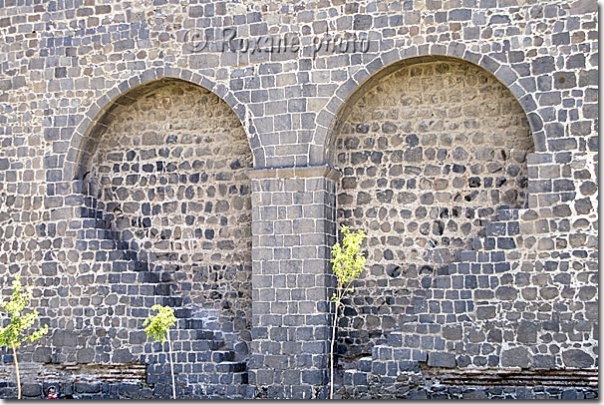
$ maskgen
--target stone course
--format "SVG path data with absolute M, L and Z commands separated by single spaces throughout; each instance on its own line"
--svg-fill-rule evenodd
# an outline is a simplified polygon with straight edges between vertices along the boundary
M 7 297 L 11 278 L 20 273 L 34 288 L 33 304 L 50 328 L 49 336 L 20 350 L 26 398 L 39 398 L 50 383 L 84 398 L 168 398 L 171 394 L 165 349 L 146 340 L 141 323 L 154 303 L 173 306 L 179 320 L 174 332 L 179 395 L 184 398 L 325 398 L 328 378 L 331 308 L 330 248 L 342 223 L 367 231 L 368 265 L 338 327 L 338 395 L 343 398 L 595 398 L 598 390 L 591 377 L 598 364 L 598 29 L 596 0 L 439 0 L 268 2 L 263 1 L 93 0 L 57 1 L 5 0 L 0 9 L 0 291 Z M 461 386 L 457 376 L 476 369 L 493 379 L 510 369 L 519 370 L 522 384 L 538 375 L 540 386 L 521 387 L 511 378 L 496 386 L 474 379 L 473 385 Z M 0 398 L 16 396 L 11 353 L 0 349 Z M 266 53 L 267 37 L 273 42 L 288 37 L 288 48 Z

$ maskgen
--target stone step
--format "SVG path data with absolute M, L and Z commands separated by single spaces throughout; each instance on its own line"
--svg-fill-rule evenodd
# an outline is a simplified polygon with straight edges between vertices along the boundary
M 247 384 L 248 378 L 248 371 L 232 372 L 227 372 L 225 373 L 217 371 L 217 364 L 209 364 L 211 363 L 201 364 L 197 363 L 197 367 L 187 374 L 190 376 L 189 380 L 196 380 L 203 383 L 215 385 L 222 384 Z
M 82 226 L 80 227 L 86 229 L 97 228 L 105 228 L 106 222 L 102 218 L 94 217 L 81 217 L 78 222 Z
M 359 372 L 370 372 L 371 370 L 372 357 L 371 356 L 367 356 L 361 358 L 357 360 L 356 367 Z
M 408 349 L 393 349 L 389 347 L 381 345 L 373 347 L 373 359 L 371 367 L 371 374 L 375 376 L 380 376 L 382 380 L 387 377 L 395 379 L 400 373 L 416 373 L 420 371 L 420 367 L 419 363 L 427 361 L 427 353 L 422 351 L 423 355 L 421 360 L 414 360 L 403 352 L 407 350 L 412 351 Z
M 155 284 L 160 282 L 160 276 L 158 273 L 149 271 L 138 271 L 134 273 L 137 277 L 137 281 L 140 283 L 151 283 Z
M 107 253 L 109 253 L 108 257 L 109 261 L 120 260 L 125 260 L 129 261 L 133 260 L 136 261 L 138 260 L 136 251 L 125 249 L 117 249 L 117 248 L 114 250 Z
M 209 350 L 214 351 L 219 350 L 224 348 L 225 344 L 224 340 L 199 340 L 191 342 L 191 346 L 193 351 L 198 351 Z
M 485 230 L 485 235 L 488 236 L 500 237 L 505 236 L 512 236 L 520 234 L 520 229 L 518 221 L 511 221 L 509 222 L 494 222 L 486 225 Z
M 111 239 L 79 239 L 79 245 L 84 245 L 84 248 L 88 251 L 97 251 L 101 250 L 110 251 L 116 250 L 118 246 L 115 240 Z
M 94 254 L 95 261 L 100 262 L 107 262 L 112 261 L 117 259 L 119 260 L 124 258 L 123 255 L 124 254 L 116 255 L 114 250 L 98 250 L 93 252 L 95 253 Z M 91 253 L 94 251 L 89 251 L 87 251 Z
M 496 220 L 499 221 L 511 221 L 518 220 L 520 217 L 520 210 L 522 209 L 506 208 L 499 208 L 496 213 Z
M 518 220 L 520 215 L 518 209 L 503 208 L 498 210 L 493 221 L 486 224 L 477 237 L 474 238 L 469 242 L 470 250 L 474 251 L 497 250 L 506 250 L 515 249 L 516 245 L 514 237 L 520 234 L 520 226 Z
M 140 272 L 138 271 L 147 272 L 148 270 L 148 266 L 146 262 L 136 260 L 128 259 L 118 259 L 113 261 L 112 271 L 117 272 L 124 272 L 131 271 Z
M 80 214 L 79 219 L 86 220 L 91 220 L 89 219 L 96 220 L 100 227 L 104 227 L 109 228 L 111 223 L 115 221 L 115 216 L 104 211 L 100 210 L 95 207 L 80 207 Z
M 219 363 L 216 365 L 216 371 L 219 373 L 236 373 L 245 371 L 247 367 L 245 362 L 228 361 L 224 361 Z
M 219 351 L 214 351 L 212 354 L 212 361 L 216 363 L 229 362 L 231 362 L 235 360 L 235 352 L 230 350 L 217 350 Z
M 128 244 L 125 242 L 112 239 L 78 239 L 76 243 L 75 247 L 82 252 L 95 252 L 102 251 L 106 253 L 109 260 L 114 260 L 122 258 L 135 259 L 137 258 L 137 252 L 133 250 L 128 249 Z
M 413 348 L 407 347 L 391 347 L 383 345 L 377 345 L 372 348 L 374 359 L 410 362 L 427 362 L 429 350 L 435 345 L 429 345 L 424 349 L 416 347 L 413 343 Z M 409 371 L 404 365 L 405 371 Z M 373 368 L 373 361 L 372 366 Z
M 392 348 L 409 347 L 408 342 L 415 340 L 420 340 L 422 336 L 433 335 L 441 331 L 441 325 L 433 325 L 433 327 L 437 327 L 438 332 L 427 330 L 418 332 L 415 330 L 397 331 L 393 331 L 389 333 L 386 343 L 382 345 L 377 345 L 373 347 L 388 347 Z
M 196 333 L 196 339 L 203 340 L 221 340 L 223 337 L 221 332 L 218 332 L 210 330 L 198 329 Z
M 477 263 L 491 263 L 506 262 L 506 255 L 504 250 L 497 250 L 493 249 L 488 251 L 463 250 L 460 254 L 460 261 L 452 264 L 456 265 L 460 264 Z
M 82 218 L 102 218 L 103 214 L 103 213 L 95 208 L 87 207 L 80 207 L 79 210 L 79 216 Z
M 149 271 L 142 271 L 127 270 L 119 272 L 117 271 L 108 274 L 108 282 L 111 284 L 128 284 L 151 285 L 155 290 L 153 295 L 160 296 L 166 296 L 171 294 L 171 291 L 175 291 L 176 283 L 174 282 L 165 282 L 161 281 L 161 276 L 157 273 Z
M 343 379 L 343 384 L 353 386 L 364 385 L 368 385 L 368 377 L 369 373 L 360 371 L 353 369 L 344 370 Z
M 202 329 L 204 326 L 204 321 L 201 319 L 191 318 L 193 319 L 187 319 L 184 327 L 187 329 Z
M 177 327 L 179 328 L 174 332 L 178 334 L 178 339 L 185 341 L 191 342 L 198 341 L 210 341 L 221 342 L 223 350 L 233 350 L 230 348 L 225 348 L 226 342 L 223 337 L 221 332 L 213 332 L 205 330 L 197 329 L 188 329 L 184 328 L 184 323 L 188 320 L 185 318 L 178 320 Z
M 247 371 L 242 372 L 238 373 L 233 373 L 233 384 L 249 384 L 249 375 Z
M 179 319 L 188 318 L 192 316 L 193 310 L 190 308 L 175 308 L 174 311 L 175 317 Z
M 226 344 L 226 342 L 221 331 L 209 331 L 201 329 L 190 329 L 184 328 L 187 318 L 178 320 L 177 324 L 177 328 L 173 331 L 179 335 L 178 339 L 189 341 L 205 340 L 210 341 L 218 341 L 222 342 Z
M 162 302 L 162 305 L 170 307 L 182 307 L 183 303 L 183 297 L 175 296 L 162 296 L 160 301 Z

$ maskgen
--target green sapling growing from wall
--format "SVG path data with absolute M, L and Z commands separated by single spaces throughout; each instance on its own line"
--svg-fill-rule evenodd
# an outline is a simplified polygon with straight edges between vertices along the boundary
M 30 329 L 38 317 L 38 310 L 29 310 L 28 306 L 33 295 L 31 287 L 25 287 L 21 284 L 20 277 L 16 276 L 12 284 L 12 295 L 10 300 L 6 301 L 0 296 L 0 313 L 5 313 L 9 320 L 8 325 L 4 327 L 0 327 L 0 346 L 7 346 L 12 350 L 14 361 L 16 374 L 18 397 L 20 400 L 22 395 L 20 373 L 17 352 L 17 348 L 26 341 L 33 342 L 39 339 L 48 333 L 48 325 L 44 325 L 42 328 L 32 331 Z
M 336 330 L 343 299 L 346 294 L 353 291 L 352 285 L 353 281 L 359 277 L 364 268 L 366 259 L 360 248 L 366 236 L 362 230 L 352 232 L 347 226 L 343 226 L 341 232 L 343 237 L 341 245 L 337 242 L 332 248 L 332 258 L 333 272 L 337 279 L 336 290 L 332 295 L 331 299 L 335 306 L 333 319 L 332 330 L 330 365 L 331 376 L 330 377 L 330 398 L 333 399 L 334 393 L 334 365 L 336 341 Z
M 150 314 L 143 324 L 147 337 L 155 341 L 159 341 L 163 346 L 164 342 L 168 341 L 169 360 L 172 382 L 172 387 L 173 399 L 176 399 L 176 390 L 175 379 L 172 355 L 172 349 L 171 342 L 169 338 L 169 331 L 176 323 L 176 318 L 174 314 L 174 309 L 157 304 L 152 306 L 151 310 L 158 312 L 154 315 Z

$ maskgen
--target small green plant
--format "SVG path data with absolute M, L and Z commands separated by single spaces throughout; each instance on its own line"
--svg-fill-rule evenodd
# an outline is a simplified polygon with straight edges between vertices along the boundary
M 163 346 L 164 342 L 168 341 L 169 360 L 172 382 L 172 387 L 173 399 L 176 399 L 176 390 L 175 379 L 172 355 L 172 346 L 169 337 L 169 331 L 176 323 L 176 318 L 174 314 L 174 309 L 157 304 L 152 306 L 151 310 L 158 312 L 154 315 L 150 314 L 143 324 L 147 337 L 155 341 L 159 341 Z
M 31 287 L 25 287 L 21 284 L 20 277 L 16 276 L 12 283 L 12 295 L 10 301 L 4 301 L 0 296 L 0 312 L 6 313 L 9 319 L 9 324 L 5 327 L 0 327 L 0 346 L 9 346 L 13 354 L 17 381 L 18 399 L 22 396 L 19 366 L 17 352 L 17 348 L 26 341 L 34 342 L 48 333 L 48 325 L 44 325 L 43 327 L 28 334 L 29 330 L 32 326 L 38 317 L 38 310 L 26 311 L 33 295 Z
M 342 300 L 346 294 L 353 291 L 352 285 L 353 281 L 359 277 L 364 268 L 366 259 L 360 248 L 366 236 L 364 232 L 360 230 L 353 232 L 347 226 L 343 226 L 341 232 L 343 236 L 342 244 L 336 243 L 332 248 L 332 258 L 333 272 L 337 280 L 336 290 L 332 296 L 331 299 L 335 306 L 333 320 L 331 346 L 331 357 L 330 368 L 331 373 L 330 382 L 330 398 L 333 399 L 334 395 L 334 371 L 337 324 L 342 305 Z

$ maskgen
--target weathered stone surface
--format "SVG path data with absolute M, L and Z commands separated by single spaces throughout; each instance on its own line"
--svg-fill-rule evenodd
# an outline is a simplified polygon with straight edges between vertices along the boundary
M 581 350 L 577 349 L 570 349 L 562 352 L 562 358 L 566 367 L 570 367 L 585 368 L 593 367 L 594 363 L 592 356 L 585 352 Z
M 505 367 L 518 367 L 525 368 L 529 367 L 530 361 L 530 355 L 527 348 L 523 347 L 517 347 L 502 351 L 501 360 L 501 365 Z
M 555 287 L 544 287 L 539 290 L 539 292 L 541 297 L 546 300 L 550 300 L 555 298 L 559 295 L 559 290 Z
M 51 362 L 52 356 L 52 349 L 49 347 L 38 347 L 34 350 L 33 355 L 33 361 L 38 362 L 47 363 Z
M 576 212 L 581 215 L 589 214 L 589 213 L 593 211 L 593 206 L 591 200 L 588 198 L 584 198 L 582 199 L 577 199 L 574 204 Z
M 91 175 L 98 179 L 97 198 L 100 206 L 118 212 L 124 227 L 117 227 L 116 231 L 134 233 L 129 243 L 144 247 L 147 254 L 155 257 L 154 266 L 169 266 L 176 259 L 191 288 L 185 293 L 193 303 L 208 308 L 220 308 L 230 299 L 215 290 L 220 283 L 227 283 L 242 299 L 229 301 L 224 314 L 245 313 L 242 324 L 251 323 L 250 259 L 250 184 L 243 172 L 252 165 L 247 140 L 235 116 L 216 95 L 188 84 L 169 82 L 148 92 L 145 98 L 115 110 L 91 166 Z M 198 119 L 204 119 L 204 131 L 196 131 Z M 128 183 L 127 188 L 121 185 L 123 179 Z
M 98 383 L 76 382 L 74 385 L 74 389 L 76 393 L 84 394 L 97 393 L 101 391 L 101 385 L 102 384 Z
M 53 335 L 53 345 L 58 346 L 76 347 L 78 344 L 78 340 L 77 336 L 74 331 L 64 330 L 56 330 Z
M 455 355 L 451 353 L 435 352 L 431 352 L 428 356 L 428 365 L 435 367 L 441 367 L 452 368 L 456 366 Z
M 94 361 L 95 359 L 95 352 L 94 348 L 82 348 L 77 351 L 76 357 L 76 361 L 79 363 L 90 363 Z
M 579 298 L 583 301 L 588 301 L 595 297 L 597 293 L 597 287 L 593 286 L 582 286 L 579 290 Z
M 478 319 L 482 319 L 482 320 L 494 318 L 496 314 L 496 308 L 493 306 L 484 306 L 477 308 L 476 314 Z
M 24 383 L 22 386 L 22 395 L 25 397 L 37 397 L 43 394 L 42 391 L 42 385 L 37 383 Z
M 538 323 L 533 322 L 521 321 L 518 328 L 518 332 L 517 341 L 523 343 L 529 344 L 533 344 L 537 343 L 537 336 L 539 329 Z
M 132 362 L 134 358 L 133 357 L 129 349 L 117 349 L 113 351 L 112 356 L 112 361 L 115 363 L 127 363 Z
M 445 326 L 443 329 L 443 336 L 445 339 L 454 340 L 460 340 L 462 337 L 462 328 L 459 326 Z
M 515 300 L 518 294 L 518 290 L 516 288 L 508 286 L 500 286 L 502 287 L 498 287 L 495 293 L 496 294 L 496 298 L 502 300 Z
M 367 356 L 384 370 L 378 385 L 370 374 L 371 367 L 352 378 L 354 395 L 365 398 L 460 398 L 480 391 L 487 399 L 578 399 L 598 396 L 593 388 L 517 387 L 466 387 L 425 384 L 418 363 L 455 354 L 455 367 L 499 367 L 503 364 L 526 364 L 523 348 L 529 351 L 528 367 L 595 367 L 598 317 L 598 24 L 595 0 L 541 2 L 508 0 L 348 2 L 344 0 L 270 3 L 263 1 L 193 3 L 157 0 L 151 6 L 110 0 L 99 3 L 9 1 L 0 8 L 1 60 L 0 113 L 0 286 L 20 273 L 34 289 L 33 303 L 51 332 L 38 343 L 19 348 L 31 384 L 56 384 L 64 393 L 74 389 L 67 377 L 40 381 L 61 364 L 76 374 L 100 365 L 147 367 L 148 384 L 88 381 L 78 394 L 87 399 L 171 397 L 165 348 L 146 340 L 141 323 L 155 303 L 173 307 L 178 320 L 173 332 L 179 395 L 185 398 L 324 398 L 326 378 L 330 332 L 330 248 L 342 223 L 367 231 L 368 265 L 347 301 L 339 328 L 338 362 Z M 13 354 L 0 351 L 0 398 L 16 397 L 11 371 Z M 284 35 L 297 39 L 284 50 L 261 49 Z M 340 40 L 370 37 L 369 50 Z M 404 333 L 410 339 L 388 339 L 391 332 Z M 238 40 L 219 46 L 231 31 Z
M 343 173 L 357 173 L 356 188 L 347 180 L 340 189 L 338 215 L 340 223 L 368 229 L 373 242 L 369 246 L 369 265 L 378 264 L 385 266 L 387 275 L 398 283 L 407 283 L 405 275 L 411 262 L 417 266 L 447 263 L 452 259 L 449 250 L 460 250 L 477 232 L 475 225 L 476 218 L 486 218 L 495 212 L 490 207 L 500 204 L 505 194 L 505 205 L 522 206 L 526 193 L 516 180 L 527 175 L 527 167 L 508 161 L 510 156 L 532 151 L 532 141 L 528 135 L 528 125 L 520 112 L 509 99 L 510 95 L 487 75 L 464 64 L 435 62 L 405 68 L 380 80 L 375 86 L 366 89 L 364 95 L 351 110 L 336 139 L 338 164 Z M 356 294 L 369 295 L 369 283 L 382 283 L 379 276 L 371 276 L 356 282 Z M 464 92 L 488 94 L 492 101 L 464 101 L 457 96 Z M 353 323 L 359 323 L 373 310 L 371 305 L 364 305 Z M 498 243 L 499 249 L 515 248 L 514 240 L 502 238 Z M 441 289 L 451 285 L 447 278 L 435 280 L 434 286 Z M 381 159 L 368 167 L 366 157 L 378 153 Z M 376 182 L 374 173 L 389 173 L 391 178 Z M 493 170 L 498 173 L 497 191 L 488 192 L 494 185 Z M 432 121 L 426 120 L 425 108 L 432 108 Z M 495 163 L 499 165 L 489 173 L 481 168 Z M 509 124 L 516 128 L 513 139 L 508 137 Z M 395 303 L 388 307 L 399 312 L 406 310 Z M 493 117 L 487 108 L 504 112 Z M 392 230 L 400 226 L 404 240 Z M 479 122 L 473 119 L 480 114 L 489 117 Z M 359 134 L 358 127 L 367 128 L 367 133 Z M 485 91 L 485 86 L 495 88 L 494 93 Z M 468 134 L 465 130 L 471 125 L 475 132 Z M 443 93 L 443 83 L 452 83 Z M 461 111 L 453 118 L 449 111 Z M 383 280 L 382 289 L 390 286 Z M 380 116 L 386 120 L 380 125 Z M 398 116 L 398 122 L 389 118 Z M 493 133 L 492 128 L 502 128 Z M 472 172 L 467 169 L 473 163 Z

